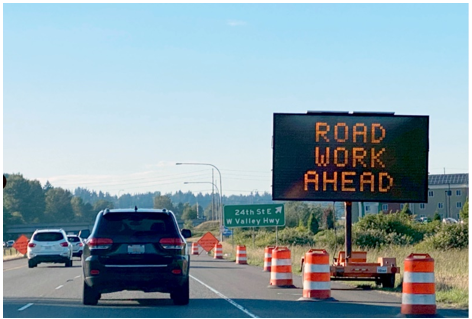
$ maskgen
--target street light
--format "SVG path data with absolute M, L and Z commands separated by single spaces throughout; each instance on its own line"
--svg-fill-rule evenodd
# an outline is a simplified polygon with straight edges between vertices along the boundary
M 221 202 L 220 209 L 220 240 L 222 241 L 223 236 L 222 233 L 223 215 L 223 211 L 222 200 L 223 196 L 222 189 L 222 178 L 220 170 L 214 165 L 209 163 L 176 163 L 176 165 L 202 165 L 211 166 L 215 168 L 218 172 L 220 179 L 220 189 L 219 187 L 220 195 L 220 204 Z
M 219 193 L 220 204 L 219 205 L 221 208 L 222 204 L 222 197 L 220 192 L 217 186 L 212 182 L 184 182 L 184 184 L 200 184 L 204 183 L 207 184 L 211 184 L 216 188 L 218 193 Z

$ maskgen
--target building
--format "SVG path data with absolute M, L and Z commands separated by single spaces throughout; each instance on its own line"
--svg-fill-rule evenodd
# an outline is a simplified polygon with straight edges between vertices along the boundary
M 427 203 L 409 203 L 409 208 L 412 213 L 418 217 L 427 217 L 432 218 L 436 212 L 440 215 L 441 219 L 449 217 L 459 220 L 459 213 L 468 197 L 468 174 L 438 174 L 438 175 L 428 175 L 428 188 Z M 405 204 L 401 203 L 358 202 L 357 202 L 353 202 L 352 213 L 352 219 L 355 223 L 359 218 L 369 214 L 376 214 L 382 212 L 388 213 L 402 210 Z

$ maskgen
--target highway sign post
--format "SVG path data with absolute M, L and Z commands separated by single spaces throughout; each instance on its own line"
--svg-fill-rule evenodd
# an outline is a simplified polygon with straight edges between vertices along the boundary
M 224 226 L 229 228 L 242 227 L 260 227 L 285 226 L 285 221 L 284 204 L 261 204 L 259 205 L 228 205 L 224 206 L 224 215 L 223 222 Z

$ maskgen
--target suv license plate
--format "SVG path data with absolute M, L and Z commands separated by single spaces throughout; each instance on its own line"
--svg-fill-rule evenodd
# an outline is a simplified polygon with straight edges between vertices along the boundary
M 145 246 L 143 245 L 128 245 L 128 253 L 131 254 L 143 254 L 145 251 Z

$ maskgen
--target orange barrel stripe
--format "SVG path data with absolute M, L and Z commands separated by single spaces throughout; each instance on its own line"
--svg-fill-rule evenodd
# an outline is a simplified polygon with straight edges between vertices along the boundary
M 264 258 L 264 262 L 263 271 L 265 271 L 270 272 L 271 270 L 272 250 L 276 247 L 272 246 L 267 246 L 266 248 L 265 246 Z
M 198 245 L 199 247 L 198 243 L 194 242 L 192 244 L 192 255 L 198 255 Z
M 303 283 L 303 297 L 307 298 L 326 299 L 331 297 L 330 269 L 329 260 L 329 254 L 323 249 L 310 249 L 305 255 Z
M 238 245 L 237 247 L 236 258 L 236 263 L 241 264 L 247 264 L 246 246 L 242 245 Z
M 402 297 L 401 314 L 436 314 L 435 286 L 434 271 L 434 259 L 428 254 L 411 254 L 404 260 L 404 275 L 402 287 Z
M 223 258 L 222 245 L 223 244 L 218 243 L 216 245 L 215 243 L 214 252 L 214 259 L 221 259 Z
M 291 254 L 290 250 L 286 247 L 275 247 L 272 251 L 271 269 L 270 278 L 270 285 L 275 286 L 293 286 L 292 274 L 291 259 Z

